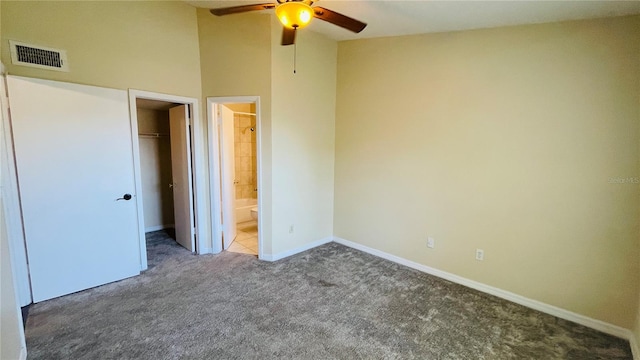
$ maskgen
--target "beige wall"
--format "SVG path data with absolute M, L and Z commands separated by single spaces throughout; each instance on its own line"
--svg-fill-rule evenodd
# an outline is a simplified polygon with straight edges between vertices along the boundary
M 0 195 L 0 270 L 2 275 L 0 293 L 1 316 L 0 335 L 0 359 L 19 359 L 21 351 L 25 346 L 22 334 L 22 318 L 17 303 L 11 264 L 11 258 L 9 254 L 9 243 L 5 218 L 4 207 L 1 193 Z
M 198 25 L 200 40 L 202 91 L 203 97 L 240 96 L 260 96 L 261 136 L 262 183 L 260 189 L 263 204 L 260 216 L 262 220 L 263 248 L 265 253 L 271 254 L 272 242 L 271 218 L 272 214 L 272 192 L 271 115 L 271 55 L 270 16 L 259 14 L 247 14 L 240 16 L 214 17 L 207 9 L 198 9 Z
M 2 59 L 11 74 L 17 75 L 122 89 L 136 89 L 182 96 L 201 98 L 200 56 L 196 8 L 179 1 L 133 1 L 129 2 L 95 1 L 86 2 L 76 1 L 1 1 L 2 13 Z M 66 73 L 11 65 L 8 39 L 67 50 L 70 72 Z M 209 223 L 199 223 L 198 227 L 206 234 L 209 230 Z M 206 149 L 206 139 L 196 139 L 202 148 Z M 206 194 L 202 197 L 206 203 L 209 198 Z M 196 167 L 204 168 L 199 162 Z
M 639 159 L 640 37 L 640 17 L 630 17 L 341 42 L 338 54 L 338 81 L 336 119 L 335 235 L 364 245 L 530 298 L 631 329 L 638 306 L 639 264 L 639 186 L 633 182 L 640 177 Z M 485 250 L 485 261 L 474 261 L 476 247 Z M 436 239 L 435 249 L 426 248 L 427 235 Z M 630 182 L 618 184 L 612 178 L 631 178 Z
M 274 17 L 272 27 L 272 133 L 273 155 L 273 221 L 274 255 L 333 235 L 333 198 L 335 143 L 335 104 L 337 43 L 321 35 L 308 31 L 300 31 L 297 36 L 297 73 L 293 74 L 293 63 L 294 47 L 281 45 L 281 26 Z M 289 232 L 290 225 L 294 225 L 294 233 Z
M 280 135 L 272 136 L 272 90 L 296 84 L 286 77 L 272 84 L 272 61 L 272 57 L 283 61 L 280 65 L 291 63 L 290 47 L 281 49 L 279 34 L 272 39 L 272 16 L 261 14 L 248 14 L 244 16 L 214 17 L 205 9 L 196 9 L 179 2 L 20 2 L 2 1 L 2 44 L 10 39 L 67 50 L 71 72 L 63 73 L 9 65 L 9 72 L 19 75 L 117 88 L 132 88 L 192 97 L 256 95 L 261 96 L 262 189 L 263 249 L 269 254 L 330 235 L 332 227 L 332 207 L 331 200 L 332 186 L 333 150 L 333 103 L 335 95 L 335 42 L 309 34 L 308 46 L 317 41 L 319 48 L 330 52 L 315 51 L 323 62 L 311 58 L 308 72 L 301 71 L 307 51 L 304 44 L 299 46 L 300 73 L 297 80 L 313 95 L 295 103 L 303 108 L 314 111 L 315 116 L 308 116 L 304 121 L 310 123 L 320 119 L 314 128 L 319 132 L 301 131 L 296 141 L 308 143 L 306 159 L 311 161 L 303 168 L 292 169 L 286 152 L 291 149 L 300 150 L 300 144 L 279 146 L 282 158 L 277 166 L 273 164 L 272 140 L 289 141 L 285 127 L 296 124 L 287 112 L 288 100 L 280 96 L 278 116 L 282 117 Z M 293 215 L 302 208 L 301 200 L 315 200 L 316 196 L 324 199 L 299 222 Z M 274 208 L 272 183 L 275 170 L 282 181 L 278 191 L 279 209 Z M 276 249 L 272 250 L 272 238 L 285 232 L 287 237 Z M 280 212 L 277 231 L 271 228 L 274 211 Z M 9 49 L 2 47 L 2 60 L 10 64 Z M 301 176 L 306 180 L 312 174 L 321 174 L 302 188 Z M 289 223 L 301 230 L 294 237 L 288 234 Z M 284 184 L 300 186 L 295 193 Z M 272 48 L 282 51 L 284 55 L 272 54 Z M 298 196 L 298 192 L 314 194 Z M 284 89 L 284 93 L 291 93 L 292 89 Z M 285 177 L 295 174 L 290 180 Z
M 51 1 L 2 1 L 2 59 L 10 74 L 122 89 L 130 88 L 200 98 L 201 90 L 198 40 L 195 8 L 178 1 L 155 2 L 149 1 L 121 2 L 101 1 L 79 2 Z M 67 50 L 70 72 L 66 73 L 11 65 L 8 39 Z
M 141 175 L 145 231 L 157 230 L 161 227 L 172 227 L 174 223 L 174 212 L 173 193 L 169 185 L 172 181 L 172 169 L 169 122 L 169 111 L 143 109 L 137 109 L 139 139 Z M 147 134 L 161 134 L 157 137 L 151 136 Z
M 266 254 L 275 255 L 332 235 L 333 201 L 334 122 L 336 65 L 336 42 L 310 32 L 300 32 L 298 39 L 298 74 L 292 75 L 293 48 L 280 46 L 281 29 L 274 17 L 258 14 L 242 16 L 214 17 L 206 9 L 198 9 L 198 22 L 200 35 L 203 96 L 261 96 L 261 152 L 263 182 L 258 190 L 262 196 L 263 246 Z M 294 224 L 294 234 L 289 234 L 289 226 Z
M 637 184 L 609 180 L 640 178 L 638 105 L 640 17 L 633 17 L 343 42 L 338 46 L 336 76 L 336 43 L 309 31 L 298 35 L 298 74 L 292 75 L 293 47 L 280 47 L 280 28 L 272 17 L 259 14 L 218 18 L 180 2 L 1 2 L 1 57 L 11 74 L 117 88 L 132 88 L 192 97 L 257 95 L 261 97 L 262 186 L 265 253 L 278 254 L 332 234 L 515 293 L 631 329 L 638 309 L 639 268 Z M 71 73 L 61 73 L 11 65 L 7 40 L 11 39 L 68 50 Z M 475 248 L 485 249 L 485 262 L 473 261 Z M 426 250 L 426 236 L 436 237 L 436 249 Z
M 635 322 L 632 329 L 634 338 L 635 338 L 635 345 L 637 348 L 640 344 L 640 300 L 638 303 L 637 315 L 636 316 Z M 640 350 L 640 349 L 636 348 L 634 351 Z

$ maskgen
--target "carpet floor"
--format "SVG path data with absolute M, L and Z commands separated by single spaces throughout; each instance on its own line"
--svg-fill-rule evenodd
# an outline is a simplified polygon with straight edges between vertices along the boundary
M 226 252 L 216 255 L 195 256 L 180 247 L 161 230 L 148 236 L 149 269 L 139 276 L 36 304 L 31 307 L 26 329 L 27 347 L 30 359 L 410 359 L 632 359 L 629 345 L 627 341 L 472 290 L 335 243 L 331 243 L 273 263 L 259 261 L 255 256 Z

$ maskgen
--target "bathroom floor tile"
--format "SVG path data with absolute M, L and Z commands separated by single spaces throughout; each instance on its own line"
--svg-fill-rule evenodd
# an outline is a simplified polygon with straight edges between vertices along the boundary
M 227 251 L 245 254 L 258 255 L 258 240 L 257 229 L 255 226 L 247 228 L 251 230 L 256 229 L 254 235 L 244 229 L 238 229 L 235 241 L 231 245 Z
M 258 255 L 258 246 L 257 227 L 255 223 L 244 226 L 238 226 L 237 230 L 237 234 L 235 240 L 231 245 L 228 251 L 248 254 Z
M 247 239 L 251 239 L 249 238 L 254 237 L 252 235 L 245 232 L 239 231 L 237 232 L 236 241 Z
M 240 253 L 246 254 L 257 255 L 257 251 L 254 251 L 236 242 L 233 242 L 227 251 L 231 252 Z
M 256 239 L 252 237 L 247 237 L 249 238 L 244 238 L 238 239 L 238 238 L 234 241 L 246 247 L 248 247 L 257 243 Z
M 238 227 L 238 230 L 244 232 L 257 234 L 258 229 L 257 226 L 258 225 L 253 224 L 255 225 L 250 225 L 242 228 Z

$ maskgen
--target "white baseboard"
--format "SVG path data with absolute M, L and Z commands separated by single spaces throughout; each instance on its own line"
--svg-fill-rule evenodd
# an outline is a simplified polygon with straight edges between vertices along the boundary
M 20 352 L 19 359 L 22 360 L 26 360 L 27 358 L 27 351 L 26 347 L 22 347 Z
M 164 224 L 166 225 L 161 225 L 145 227 L 145 233 L 150 232 L 162 230 L 170 228 L 174 228 L 174 224 Z
M 275 261 L 297 254 L 325 244 L 330 242 L 335 239 L 332 237 L 327 237 L 310 243 L 282 252 L 275 254 L 265 254 L 259 259 L 267 261 Z
M 203 248 L 199 251 L 198 255 L 209 254 L 213 254 L 213 249 L 211 248 Z
M 630 330 L 576 313 L 513 293 L 453 274 L 405 259 L 382 251 L 340 238 L 334 237 L 334 242 L 368 253 L 437 277 L 510 301 L 538 311 L 580 324 L 617 337 L 629 340 L 633 351 L 635 347 L 634 359 L 639 360 L 637 356 L 637 345 L 633 334 Z

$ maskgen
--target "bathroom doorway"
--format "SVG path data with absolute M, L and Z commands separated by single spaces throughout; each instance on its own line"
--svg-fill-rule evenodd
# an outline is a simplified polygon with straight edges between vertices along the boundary
M 212 205 L 214 216 L 213 223 L 218 225 L 214 242 L 214 248 L 227 251 L 248 254 L 260 257 L 261 252 L 260 231 L 260 193 L 259 189 L 260 177 L 260 128 L 259 103 L 257 98 L 208 98 L 209 107 L 210 133 L 212 149 L 215 153 L 211 158 L 219 159 L 218 166 L 210 165 L 219 172 L 212 175 Z

